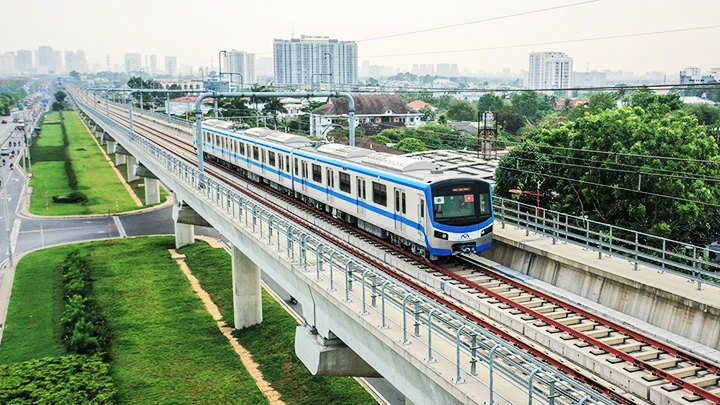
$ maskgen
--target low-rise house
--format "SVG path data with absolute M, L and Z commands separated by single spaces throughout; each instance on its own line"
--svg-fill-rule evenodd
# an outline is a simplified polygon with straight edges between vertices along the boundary
M 357 94 L 353 94 L 353 98 L 355 102 L 355 126 L 370 126 L 377 127 L 381 130 L 386 128 L 401 127 L 416 128 L 423 124 L 421 119 L 422 114 L 410 110 L 404 103 L 399 95 Z M 324 105 L 314 110 L 311 114 L 311 134 L 320 136 L 333 126 L 339 126 L 348 119 L 348 102 L 345 98 L 332 98 Z
M 427 107 L 428 107 L 433 111 L 437 111 L 437 108 L 432 105 L 421 100 L 414 100 L 407 104 L 408 108 L 413 111 L 418 112 Z

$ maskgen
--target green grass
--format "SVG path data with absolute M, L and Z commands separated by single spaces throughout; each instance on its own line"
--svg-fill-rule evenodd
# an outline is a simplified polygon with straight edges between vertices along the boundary
M 33 197 L 30 204 L 30 212 L 39 215 L 57 216 L 62 215 L 78 215 L 101 214 L 129 211 L 139 209 L 111 167 L 76 113 L 72 111 L 65 111 L 63 115 L 68 137 L 69 145 L 67 149 L 78 181 L 78 189 L 87 195 L 89 200 L 88 204 L 57 204 L 52 201 L 52 196 L 67 195 L 71 192 L 64 169 L 65 149 L 63 143 L 59 113 L 47 113 L 42 128 L 42 137 L 33 139 L 31 155 L 33 160 L 33 178 L 30 185 L 33 189 Z M 116 196 L 118 201 L 116 207 Z
M 147 205 L 144 184 L 144 179 L 140 178 L 131 182 L 128 182 L 127 171 L 127 164 L 123 164 L 116 166 L 122 174 L 123 178 L 127 184 L 129 184 L 137 196 L 142 202 L 143 206 L 154 206 L 160 204 Z M 161 203 L 165 202 L 169 194 L 161 184 L 160 186 L 160 199 Z M 115 161 L 114 154 L 110 156 L 112 156 L 113 162 Z
M 60 321 L 63 305 L 62 294 L 63 290 L 61 276 L 54 265 L 61 262 L 71 248 L 61 247 L 27 255 L 18 263 L 12 289 L 11 299 L 0 349 L 0 364 L 15 363 L 48 356 L 58 356 L 66 353 L 64 346 L 60 341 L 61 328 Z
M 110 373 L 118 390 L 118 404 L 152 403 L 167 404 L 259 404 L 268 403 L 225 338 L 221 333 L 175 261 L 171 260 L 167 249 L 174 246 L 173 237 L 152 237 L 98 242 L 46 249 L 27 256 L 20 265 L 30 269 L 45 267 L 52 269 L 71 249 L 80 249 L 81 253 L 89 254 L 95 264 L 94 274 L 94 294 L 113 331 Z M 18 290 L 14 287 L 10 310 L 24 313 L 29 302 L 41 307 L 45 318 L 52 312 L 52 296 L 45 291 L 52 290 L 51 271 L 39 275 L 25 269 L 28 284 L 33 281 L 32 289 Z M 26 343 L 16 339 L 2 342 L 3 351 L 18 352 Z M 27 321 L 26 317 L 8 324 L 7 333 L 15 329 L 16 336 L 22 336 L 20 324 Z M 36 333 L 48 346 L 52 343 L 52 332 Z M 48 285 L 37 285 L 40 278 L 49 279 Z M 31 356 L 62 354 L 46 352 Z M 45 329 L 51 328 L 47 320 Z M 25 350 L 26 356 L 32 352 Z
M 265 378 L 281 395 L 281 399 L 290 405 L 333 404 L 375 404 L 374 399 L 352 378 L 338 377 L 312 376 L 294 353 L 294 339 L 297 322 L 267 292 L 263 291 L 263 322 L 259 325 L 234 332 L 235 337 L 253 356 Z M 233 324 L 231 257 L 222 249 L 213 248 L 203 242 L 197 242 L 179 251 L 187 256 L 186 261 L 191 270 L 219 308 L 224 319 L 229 325 Z

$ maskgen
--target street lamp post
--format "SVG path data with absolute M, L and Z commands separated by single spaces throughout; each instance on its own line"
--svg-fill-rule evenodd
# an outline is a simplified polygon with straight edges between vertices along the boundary
M 143 90 L 143 78 L 144 68 L 141 68 L 140 71 L 140 90 Z M 143 102 L 143 94 L 144 93 L 140 92 L 140 106 L 141 110 L 144 109 Z
M 227 58 L 227 51 L 225 50 L 220 50 L 218 53 L 218 76 L 221 80 L 222 71 L 221 66 L 221 59 L 220 55 L 224 52 Z
M 510 189 L 509 192 L 515 194 L 522 194 L 534 196 L 536 197 L 536 202 L 537 206 L 536 211 L 536 217 L 539 217 L 540 207 L 540 194 L 541 196 L 540 190 L 534 192 L 532 191 L 527 191 L 516 189 Z

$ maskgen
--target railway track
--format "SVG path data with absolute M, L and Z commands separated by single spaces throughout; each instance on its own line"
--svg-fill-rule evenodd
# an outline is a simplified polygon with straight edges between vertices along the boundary
M 429 263 L 369 234 L 353 228 L 317 209 L 289 198 L 271 187 L 255 184 L 285 199 L 285 203 L 306 211 L 310 209 L 315 219 L 327 221 L 343 228 L 364 242 L 374 244 L 386 253 L 394 256 L 408 265 L 429 273 L 447 282 L 454 283 L 478 300 L 520 319 L 522 323 L 575 347 L 589 352 L 593 356 L 630 375 L 635 375 L 643 384 L 633 390 L 629 381 L 623 389 L 630 391 L 644 401 L 652 401 L 650 387 L 655 387 L 668 393 L 684 390 L 683 400 L 687 403 L 711 403 L 720 404 L 720 369 L 716 366 L 624 327 L 611 322 L 530 288 L 516 281 L 497 273 L 473 256 L 461 256 L 460 262 L 449 268 Z M 563 371 L 605 393 L 617 401 L 628 403 L 636 403 L 621 391 L 610 389 L 562 362 L 549 358 L 548 354 L 538 350 L 525 342 L 509 336 L 507 332 L 429 290 L 413 281 L 403 278 L 404 282 L 409 283 L 437 301 L 442 302 L 468 318 L 496 332 L 511 342 L 542 358 Z M 174 148 L 181 147 L 189 154 L 195 154 L 194 148 L 185 141 L 181 144 L 154 128 L 136 122 L 135 126 L 155 137 L 154 141 L 160 138 Z M 128 122 L 122 113 L 113 112 L 116 120 Z M 229 170 L 213 163 L 213 170 Z M 374 265 L 385 270 L 385 266 L 371 259 Z M 193 159 L 183 158 L 194 164 Z M 239 173 L 231 172 L 235 177 Z

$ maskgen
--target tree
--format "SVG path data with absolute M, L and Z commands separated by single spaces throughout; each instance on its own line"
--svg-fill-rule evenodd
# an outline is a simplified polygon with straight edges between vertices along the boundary
M 531 121 L 536 121 L 539 117 L 541 101 L 539 93 L 532 91 L 527 92 L 520 92 L 513 95 L 511 99 L 512 105 L 516 110 L 517 112 Z
M 370 138 L 373 142 L 385 145 L 392 142 L 389 138 L 383 135 L 374 135 L 376 136 L 371 136 Z
M 525 126 L 526 120 L 517 110 L 514 106 L 506 106 L 498 112 L 497 119 L 499 126 L 505 131 L 516 136 L 520 130 Z
M 287 110 L 281 102 L 279 98 L 275 97 L 271 97 L 273 98 L 269 98 L 263 108 L 263 113 L 270 113 L 273 117 L 274 123 L 277 128 L 277 115 L 280 113 L 287 113 Z
M 681 109 L 683 105 L 682 101 L 680 99 L 678 94 L 673 94 L 659 95 L 648 89 L 643 88 L 630 94 L 630 95 L 626 97 L 626 102 L 632 106 L 638 106 L 646 110 L 648 109 L 651 104 L 657 104 L 667 106 L 672 111 Z
M 80 74 L 76 71 L 74 70 L 70 72 L 69 75 L 70 76 L 74 79 L 79 81 L 80 79 Z
M 428 149 L 423 141 L 415 138 L 405 138 L 400 141 L 396 146 L 397 149 L 405 153 L 412 153 L 416 152 L 427 151 Z
M 683 108 L 688 114 L 695 116 L 700 124 L 709 127 L 715 127 L 720 126 L 720 108 L 709 104 L 685 104 Z
M 57 91 L 54 93 L 54 97 L 59 103 L 63 103 L 67 96 L 67 95 L 65 92 L 61 91 Z
M 441 114 L 438 118 L 438 124 L 446 125 L 447 123 L 447 119 L 445 115 L 443 114 Z
M 650 103 L 646 107 L 625 107 L 586 114 L 574 121 L 551 127 L 537 127 L 525 133 L 528 144 L 517 147 L 501 160 L 496 177 L 498 185 L 495 189 L 499 196 L 510 196 L 509 188 L 532 188 L 539 180 L 543 203 L 550 208 L 574 215 L 586 215 L 591 219 L 655 235 L 686 242 L 705 239 L 720 233 L 720 185 L 711 179 L 720 178 L 720 159 L 718 146 L 693 117 L 682 111 L 671 111 L 672 98 Z
M 505 104 L 502 98 L 499 97 L 492 93 L 485 93 L 478 101 L 478 111 L 482 112 L 489 111 L 497 111 L 503 108 Z
M 605 110 L 612 109 L 616 107 L 616 102 L 614 97 L 611 93 L 602 92 L 600 93 L 596 93 L 590 96 L 589 103 L 589 111 L 592 113 L 596 113 L 601 112 Z
M 433 121 L 435 118 L 436 113 L 435 112 L 431 107 L 427 106 L 425 106 L 419 111 L 422 115 L 422 120 L 427 122 L 428 121 Z
M 64 104 L 58 101 L 54 101 L 52 104 L 52 110 L 55 111 L 60 111 L 64 109 Z
M 471 103 L 467 101 L 463 100 L 455 100 L 449 105 L 447 117 L 455 121 L 473 121 L 477 119 L 477 110 L 475 106 Z

